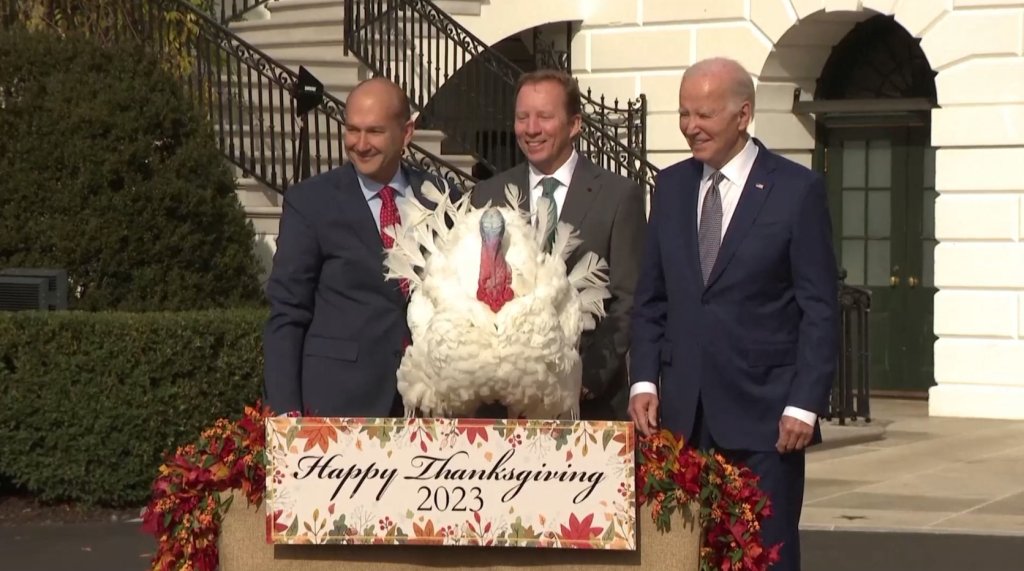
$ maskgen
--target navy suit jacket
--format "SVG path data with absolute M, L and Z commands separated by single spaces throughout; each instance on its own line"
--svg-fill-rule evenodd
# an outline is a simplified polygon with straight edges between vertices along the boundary
M 410 336 L 406 322 L 406 301 L 396 280 L 384 280 L 384 248 L 375 222 L 352 165 L 348 164 L 306 180 L 286 192 L 273 267 L 266 289 L 271 311 L 263 333 L 265 365 L 264 392 L 266 404 L 276 413 L 296 411 L 317 416 L 389 416 L 396 396 L 396 374 L 403 351 L 403 340 Z M 419 191 L 426 174 L 406 168 L 405 174 L 416 197 L 432 208 Z M 439 190 L 444 188 L 440 182 L 430 177 Z
M 777 441 L 779 421 L 786 405 L 824 414 L 838 358 L 838 282 L 827 196 L 821 175 L 771 152 L 755 140 L 759 150 L 725 235 L 707 286 L 703 283 L 698 254 L 697 203 L 703 164 L 691 158 L 661 171 L 657 177 L 643 262 L 636 292 L 632 323 L 631 382 L 659 382 L 661 425 L 690 439 L 694 426 L 697 404 L 700 399 L 708 428 L 719 447 L 735 450 L 772 451 Z M 815 427 L 814 442 L 820 442 L 820 431 Z

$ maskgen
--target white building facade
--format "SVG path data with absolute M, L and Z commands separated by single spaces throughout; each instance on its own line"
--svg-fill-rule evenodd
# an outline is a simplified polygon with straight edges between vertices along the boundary
M 545 23 L 576 22 L 578 30 L 571 39 L 572 70 L 583 86 L 611 98 L 648 97 L 647 142 L 649 160 L 661 168 L 689 156 L 677 122 L 678 82 L 685 67 L 705 57 L 724 56 L 739 60 L 751 73 L 757 85 L 757 107 L 752 132 L 771 149 L 826 173 L 837 248 L 849 284 L 872 290 L 872 380 L 875 393 L 927 395 L 931 415 L 1024 419 L 1024 81 L 1024 0 L 489 0 L 478 15 L 459 18 L 466 27 L 489 44 Z

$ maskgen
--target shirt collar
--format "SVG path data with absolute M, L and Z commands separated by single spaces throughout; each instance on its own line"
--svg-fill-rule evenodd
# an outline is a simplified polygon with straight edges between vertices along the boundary
M 533 164 L 528 163 L 529 169 L 529 182 L 531 190 L 537 187 L 542 179 L 551 176 L 560 182 L 564 187 L 568 188 L 578 161 L 579 156 L 574 148 L 571 154 L 564 164 L 559 167 L 552 175 L 546 175 L 535 168 Z
M 736 156 L 735 156 L 725 165 L 720 170 L 728 181 L 738 186 L 742 186 L 748 177 L 758 152 L 757 146 L 754 142 L 752 137 L 748 137 L 746 144 Z M 706 182 L 716 171 L 713 167 L 705 164 L 703 168 L 703 172 L 701 180 L 702 184 Z
M 389 183 L 385 185 L 371 179 L 356 171 L 357 178 L 362 191 L 366 200 L 369 201 L 375 198 L 384 186 L 390 186 L 399 196 L 405 196 L 408 192 L 410 186 L 404 172 L 403 168 L 399 167 Z

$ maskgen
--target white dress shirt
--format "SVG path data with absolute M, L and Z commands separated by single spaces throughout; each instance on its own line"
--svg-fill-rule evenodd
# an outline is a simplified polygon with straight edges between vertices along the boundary
M 754 163 L 759 149 L 750 137 L 742 150 L 720 170 L 724 177 L 719 186 L 720 197 L 722 205 L 722 236 L 723 240 L 738 203 L 741 194 Z M 696 215 L 699 229 L 702 206 L 712 178 L 716 171 L 705 163 L 700 184 Z M 813 426 L 817 419 L 816 413 L 788 405 L 783 411 L 784 415 L 793 417 Z M 643 393 L 657 394 L 657 387 L 655 383 L 642 381 L 631 385 L 630 396 Z
M 551 175 L 547 175 L 541 172 L 529 163 L 529 183 L 530 187 L 529 202 L 531 217 L 536 213 L 536 205 L 542 194 L 541 180 L 548 177 L 552 177 L 559 181 L 560 185 L 554 192 L 554 197 L 559 215 L 561 215 L 567 193 L 579 156 L 574 148 L 569 158 Z
M 369 178 L 356 171 L 357 179 L 369 207 L 374 218 L 377 229 L 381 232 L 381 218 L 382 200 L 379 193 L 385 186 L 390 186 L 395 192 L 395 198 L 409 196 L 412 194 L 410 185 L 405 176 L 403 168 L 399 167 L 394 175 L 388 185 L 384 185 Z

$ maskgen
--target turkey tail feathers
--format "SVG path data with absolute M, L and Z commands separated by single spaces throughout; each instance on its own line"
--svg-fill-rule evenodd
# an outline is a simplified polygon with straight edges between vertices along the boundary
M 447 198 L 449 193 L 448 189 L 443 193 L 429 180 L 424 180 L 421 186 L 421 192 L 425 198 L 438 205 L 448 202 Z
M 507 184 L 505 188 L 505 195 L 507 204 L 512 207 L 520 204 L 522 200 L 522 191 L 516 186 L 512 184 Z
M 564 222 L 560 222 L 557 227 L 556 231 L 555 240 L 551 250 L 551 256 L 560 256 L 563 261 L 566 261 L 570 255 L 582 242 L 578 237 L 578 233 L 571 224 Z
M 593 329 L 596 325 L 596 319 L 605 317 L 604 300 L 610 297 L 610 293 L 607 287 L 608 281 L 608 263 L 592 252 L 588 252 L 583 255 L 568 275 L 569 282 L 578 292 L 585 329 Z

